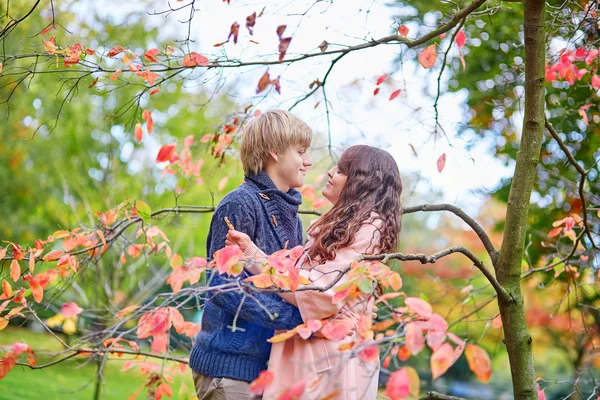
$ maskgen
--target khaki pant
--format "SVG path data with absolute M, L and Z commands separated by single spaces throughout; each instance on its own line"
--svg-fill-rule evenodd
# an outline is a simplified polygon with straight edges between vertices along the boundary
M 197 396 L 199 400 L 231 400 L 260 399 L 260 397 L 253 396 L 249 392 L 249 383 L 242 381 L 225 378 L 214 378 L 193 372 L 193 378 Z

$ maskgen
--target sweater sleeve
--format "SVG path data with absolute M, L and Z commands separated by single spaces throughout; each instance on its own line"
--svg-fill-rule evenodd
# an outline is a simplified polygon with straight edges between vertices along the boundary
M 318 265 L 310 270 L 308 278 L 311 282 L 311 285 L 320 286 L 328 286 L 338 276 L 338 272 L 345 270 L 352 262 L 357 260 L 363 254 L 372 253 L 379 244 L 379 236 L 378 223 L 364 223 L 356 234 L 354 242 L 350 246 L 337 250 L 335 259 Z M 344 306 L 344 302 L 332 303 L 333 298 L 336 293 L 336 288 L 348 281 L 346 273 L 334 286 L 325 291 L 308 290 L 295 292 L 295 299 L 301 314 L 304 321 L 311 319 L 325 319 L 338 314 L 339 310 Z
M 252 293 L 253 298 L 237 291 L 220 292 L 216 291 L 210 291 L 210 301 L 231 314 L 238 314 L 240 318 L 275 330 L 292 329 L 303 322 L 298 309 L 292 305 L 286 302 L 274 293 L 264 293 L 256 292 Z M 255 241 L 255 217 L 252 211 L 252 207 L 236 201 L 228 201 L 218 207 L 212 218 L 207 244 L 207 252 L 209 259 L 212 259 L 214 252 L 224 247 L 228 228 L 223 218 L 227 217 L 236 229 L 247 234 Z M 213 287 L 229 283 L 236 279 L 243 279 L 244 275 L 235 278 L 219 274 L 215 269 L 207 276 L 208 286 Z M 265 308 L 276 317 L 272 320 L 264 309 Z

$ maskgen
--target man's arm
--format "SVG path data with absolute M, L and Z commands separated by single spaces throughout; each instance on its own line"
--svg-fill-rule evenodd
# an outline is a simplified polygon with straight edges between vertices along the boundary
M 299 310 L 295 307 L 287 303 L 278 296 L 272 293 L 253 293 L 252 295 L 257 301 L 248 296 L 244 298 L 244 294 L 237 291 L 226 292 L 210 291 L 210 301 L 233 315 L 238 314 L 240 318 L 247 320 L 262 326 L 277 330 L 286 329 L 291 329 L 303 323 Z M 214 252 L 224 247 L 227 233 L 229 229 L 224 219 L 228 218 L 236 230 L 243 232 L 255 240 L 255 218 L 253 208 L 231 201 L 219 206 L 213 216 L 207 244 L 207 256 L 212 259 Z M 235 279 L 220 274 L 215 270 L 206 277 L 210 287 L 226 284 Z M 278 317 L 273 320 L 268 316 L 263 307 Z

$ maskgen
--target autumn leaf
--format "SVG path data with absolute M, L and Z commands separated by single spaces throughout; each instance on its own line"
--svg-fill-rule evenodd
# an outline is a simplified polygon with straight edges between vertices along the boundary
M 398 30 L 399 34 L 402 36 L 406 37 L 408 34 L 409 30 L 405 25 L 401 25 Z
M 54 29 L 57 29 L 55 25 L 54 24 L 50 24 L 50 25 L 40 32 L 40 35 L 43 35 Z
M 22 278 L 29 283 L 34 299 L 37 303 L 41 302 L 43 298 L 43 289 L 41 286 L 31 274 L 27 274 Z
M 116 45 L 106 54 L 108 57 L 112 57 L 119 54 L 124 51 L 124 48 L 122 46 L 118 45 Z
M 148 134 L 152 134 L 154 126 L 154 124 L 151 112 L 148 110 L 144 110 L 142 114 L 142 118 L 146 121 L 146 125 L 148 133 Z
M 154 85 L 155 79 L 159 77 L 159 75 L 149 70 L 143 70 L 145 71 L 140 71 L 136 73 L 136 75 L 141 77 L 146 81 L 147 81 L 150 86 Z
M 379 350 L 377 346 L 378 345 L 372 345 L 359 352 L 359 357 L 363 360 L 369 362 L 374 362 L 379 360 Z
M 405 304 L 413 311 L 423 317 L 428 319 L 432 316 L 433 312 L 432 308 L 430 304 L 424 300 L 420 298 L 410 297 L 405 298 Z
M 436 45 L 432 44 L 421 51 L 418 57 L 419 63 L 426 69 L 433 67 L 436 61 L 437 57 L 436 49 Z
M 452 347 L 449 343 L 445 343 L 432 353 L 430 360 L 430 366 L 432 374 L 432 379 L 436 379 L 445 373 L 449 368 L 452 365 L 453 351 Z
M 154 95 L 160 91 L 160 88 L 156 88 L 154 89 L 149 93 L 151 97 L 152 96 Z
M 288 38 L 284 38 L 280 39 L 279 46 L 279 53 L 280 53 L 279 57 L 279 61 L 282 61 L 284 58 L 290 43 L 292 39 L 292 37 L 286 37 Z
M 51 37 L 49 40 L 45 41 L 42 42 L 44 49 L 49 55 L 53 55 L 55 54 L 58 47 L 55 44 L 55 37 Z
M 0 74 L 2 71 L 3 67 L 3 63 L 0 63 Z
M 319 46 L 319 48 L 321 52 L 325 52 L 328 48 L 328 44 L 329 45 L 327 41 L 323 41 Z
M 117 313 L 115 314 L 115 318 L 119 319 L 122 318 L 127 315 L 141 307 L 138 305 L 132 305 L 126 307 Z
M 585 125 L 589 125 L 588 116 L 587 118 L 586 110 L 592 106 L 594 104 L 587 104 L 579 108 L 579 114 L 582 118 L 585 124 Z
M 176 148 L 176 144 L 171 144 L 169 145 L 163 145 L 159 151 L 156 160 L 157 163 L 165 162 L 170 160 Z
M 257 15 L 255 11 L 254 13 L 246 17 L 246 27 L 251 35 L 253 35 L 253 29 L 256 21 Z
M 283 34 L 286 29 L 286 25 L 281 25 L 277 27 L 276 32 L 280 40 Z
M 594 75 L 591 80 L 592 86 L 595 90 L 596 90 L 600 89 L 600 76 L 598 75 Z M 1 70 L 1 64 L 0 66 L 0 72 Z
M 263 91 L 264 91 L 271 81 L 270 80 L 270 76 L 268 70 L 267 70 L 260 79 L 258 83 L 258 85 L 256 91 L 257 94 L 262 92 Z
M 258 396 L 262 396 L 265 389 L 271 385 L 274 380 L 274 376 L 273 372 L 266 370 L 260 372 L 258 378 L 251 382 L 248 390 L 252 394 Z
M 461 48 L 465 45 L 466 41 L 466 36 L 463 30 L 461 29 L 457 34 L 455 40 L 459 48 Z
M 59 250 L 53 250 L 49 252 L 42 258 L 45 261 L 54 261 L 59 259 L 64 253 Z
M 328 339 L 334 341 L 340 341 L 344 339 L 347 335 L 353 328 L 353 322 L 349 320 L 342 320 L 338 321 L 332 321 L 323 326 L 321 333 Z
M 418 398 L 420 386 L 420 381 L 417 372 L 411 367 L 405 367 L 393 372 L 390 376 L 386 385 L 385 395 L 392 400 L 404 399 L 411 396 L 417 398 Z
M 150 48 L 152 49 L 148 49 L 144 54 L 144 57 L 149 61 L 157 63 L 159 61 L 155 58 L 159 51 L 157 48 Z
M 232 246 L 227 246 L 219 250 L 214 253 L 214 262 L 216 267 L 220 274 L 227 273 L 231 275 L 238 275 L 242 272 L 243 268 L 237 270 L 233 268 L 239 264 L 240 260 L 244 257 L 244 254 L 237 244 Z
M 377 85 L 381 85 L 387 78 L 387 74 L 385 74 L 381 76 L 377 79 L 376 84 Z
M 420 326 L 415 323 L 406 324 L 405 344 L 408 349 L 412 355 L 416 355 L 425 348 L 425 341 L 423 336 L 423 332 Z
M 277 399 L 280 400 L 297 400 L 301 399 L 304 393 L 305 389 L 305 383 L 302 379 L 302 381 L 296 383 L 286 390 L 279 395 Z
M 136 123 L 134 134 L 137 141 L 137 142 L 141 142 L 143 134 L 142 127 L 143 126 L 139 123 Z
M 18 281 L 21 273 L 21 270 L 19 262 L 15 259 L 14 258 L 11 262 L 10 269 L 10 276 L 13 281 L 16 282 Z
M 234 44 L 237 44 L 238 39 L 239 29 L 240 25 L 236 22 L 234 22 L 231 26 L 229 35 L 228 36 L 228 42 L 232 35 L 233 37 Z
M 61 308 L 60 314 L 66 318 L 74 317 L 75 316 L 79 314 L 83 311 L 76 303 L 72 302 L 68 302 L 63 304 Z
M 390 101 L 395 99 L 400 94 L 401 90 L 399 89 L 395 91 L 390 95 L 389 100 Z
M 441 173 L 443 170 L 445 166 L 446 162 L 446 154 L 444 153 L 438 158 L 437 163 L 436 162 L 438 172 Z
M 122 71 L 122 69 L 118 69 L 108 78 L 113 81 L 117 79 Z
M 474 372 L 478 379 L 484 383 L 488 383 L 492 373 L 491 366 L 491 362 L 489 356 L 485 350 L 478 346 L 473 344 L 467 344 L 465 351 L 465 356 L 467 360 L 470 370 Z
M 209 59 L 195 52 L 190 52 L 189 54 L 185 54 L 184 57 L 183 62 L 183 66 L 188 67 L 203 66 L 207 66 L 209 63 Z

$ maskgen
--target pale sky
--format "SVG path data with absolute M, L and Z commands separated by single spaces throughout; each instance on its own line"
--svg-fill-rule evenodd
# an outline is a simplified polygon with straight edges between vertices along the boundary
M 443 192 L 442 201 L 453 203 L 474 212 L 486 198 L 473 192 L 492 188 L 502 179 L 513 172 L 492 156 L 489 150 L 495 144 L 483 139 L 467 150 L 468 141 L 475 139 L 475 135 L 456 138 L 457 124 L 464 123 L 466 91 L 442 96 L 439 103 L 440 121 L 448 137 L 433 134 L 433 95 L 436 90 L 437 67 L 429 74 L 417 63 L 404 63 L 401 70 L 394 73 L 393 61 L 406 47 L 396 44 L 351 53 L 338 62 L 327 80 L 326 90 L 330 106 L 330 122 L 333 145 L 337 147 L 361 143 L 379 146 L 389 150 L 397 161 L 403 176 L 413 179 L 420 175 L 417 193 Z M 330 50 L 337 44 L 349 45 L 363 43 L 365 38 L 380 38 L 388 35 L 400 24 L 391 17 L 399 10 L 387 6 L 385 2 L 360 0 L 328 1 L 252 1 L 232 0 L 230 5 L 220 0 L 206 0 L 195 4 L 201 9 L 195 13 L 191 33 L 190 49 L 213 59 L 216 55 L 248 61 L 277 59 L 278 38 L 275 32 L 278 25 L 288 26 L 283 36 L 293 36 L 286 58 L 309 52 L 319 52 L 317 46 L 324 40 L 330 43 Z M 318 57 L 289 65 L 269 66 L 271 78 L 281 75 L 282 94 L 271 90 L 266 97 L 255 93 L 257 82 L 268 68 L 263 66 L 217 71 L 194 71 L 188 85 L 190 90 L 215 90 L 215 85 L 224 85 L 219 92 L 231 97 L 243 108 L 250 103 L 259 104 L 259 109 L 288 108 L 308 91 L 308 84 L 317 78 L 322 80 L 332 58 Z M 328 127 L 322 92 L 319 91 L 292 110 L 319 134 L 327 135 Z M 159 16 L 149 17 L 150 23 L 161 27 L 157 43 L 166 44 L 185 38 L 187 26 L 177 21 L 189 18 L 189 7 L 166 18 Z M 117 21 L 129 10 L 148 12 L 165 10 L 167 1 L 155 0 L 154 7 L 118 3 L 118 7 L 110 7 L 103 1 L 97 12 L 109 15 Z M 227 40 L 231 24 L 235 21 L 240 24 L 238 44 L 231 42 L 217 48 L 212 45 Z M 265 6 L 264 15 L 256 20 L 254 35 L 250 36 L 245 26 L 246 16 L 259 11 Z M 373 95 L 377 78 L 386 72 L 390 79 L 381 86 L 379 95 Z M 408 24 L 410 39 L 429 29 Z M 444 152 L 447 159 L 445 168 L 441 174 L 437 172 L 436 161 Z M 389 95 L 396 89 L 402 89 L 399 98 L 389 101 Z M 89 11 L 90 3 L 77 9 L 82 17 Z M 179 7 L 187 2 L 170 1 L 173 7 Z M 208 112 L 218 115 L 222 111 L 208 107 Z M 470 60 L 467 53 L 465 57 L 468 73 Z M 414 157 L 410 144 L 416 149 L 418 157 Z M 435 24 L 435 20 L 428 18 L 427 23 Z

